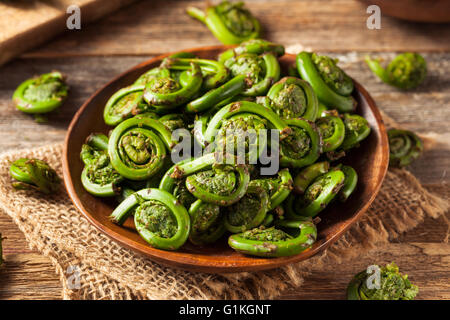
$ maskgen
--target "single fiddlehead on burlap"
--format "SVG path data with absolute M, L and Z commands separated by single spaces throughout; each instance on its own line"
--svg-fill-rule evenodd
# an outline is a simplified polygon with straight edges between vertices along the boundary
M 282 220 L 273 227 L 268 228 L 262 227 L 256 228 L 237 234 L 231 235 L 228 241 L 229 245 L 235 250 L 244 254 L 265 257 L 278 257 L 295 255 L 307 249 L 316 241 L 317 235 L 317 229 L 313 222 L 307 219 L 295 221 Z
M 320 56 L 314 53 L 302 52 L 298 54 L 296 59 L 298 71 L 302 79 L 303 79 L 309 82 L 317 95 L 320 101 L 328 107 L 333 107 L 337 109 L 341 112 L 353 112 L 356 106 L 356 100 L 351 96 L 354 86 L 352 79 L 340 68 L 336 65 L 337 61 L 327 56 Z
M 20 158 L 12 163 L 10 167 L 10 175 L 14 180 L 12 184 L 14 188 L 23 190 L 32 189 L 39 191 L 46 194 L 51 194 L 57 192 L 60 187 L 60 179 L 55 170 L 49 166 L 47 162 L 37 159 Z
M 423 143 L 421 139 L 414 133 L 410 131 L 406 130 L 394 129 L 390 129 L 388 133 L 390 152 L 390 156 L 389 165 L 397 167 L 403 167 L 408 165 L 412 162 L 419 157 L 423 150 Z
M 110 217 L 116 224 L 122 224 L 134 211 L 134 222 L 137 230 L 144 240 L 152 246 L 159 249 L 168 250 L 176 250 L 186 242 L 189 234 L 191 225 L 189 215 L 185 207 L 180 204 L 173 195 L 165 191 L 152 188 L 144 189 L 134 193 L 123 201 L 119 205 L 112 213 Z
M 414 300 L 419 290 L 419 288 L 411 283 L 406 274 L 401 274 L 397 265 L 393 262 L 380 268 L 381 267 L 376 266 L 379 270 L 379 285 L 369 289 L 367 281 L 371 274 L 366 270 L 360 272 L 353 277 L 347 288 L 347 300 Z
M 60 71 L 53 71 L 53 72 L 41 75 L 27 80 L 20 84 L 13 94 L 13 101 L 17 109 L 23 112 L 33 114 L 40 114 L 47 113 L 61 106 L 68 94 L 68 87 L 65 81 L 65 77 Z
M 119 192 L 118 184 L 124 179 L 112 166 L 108 153 L 108 137 L 102 134 L 92 134 L 87 139 L 86 143 L 82 146 L 82 150 L 80 156 L 85 165 L 81 175 L 81 181 L 85 189 L 90 193 L 96 196 L 103 197 L 110 197 L 118 194 Z
M 247 40 L 259 37 L 261 28 L 259 22 L 245 6 L 244 2 L 238 2 L 232 3 L 228 1 L 224 1 L 214 6 L 208 6 L 205 12 L 197 8 L 191 7 L 187 8 L 187 12 L 189 15 L 205 24 L 210 30 L 216 38 L 224 44 L 238 44 Z
M 163 166 L 168 153 L 175 144 L 172 140 L 170 130 L 163 124 L 159 121 L 148 117 L 137 116 L 121 122 L 112 132 L 109 141 L 108 151 L 112 165 L 119 174 L 128 179 L 135 180 L 144 180 L 148 179 L 160 171 Z
M 427 72 L 427 65 L 425 60 L 419 53 L 403 53 L 398 55 L 390 62 L 386 68 L 382 67 L 379 59 L 371 59 L 370 57 L 366 57 L 366 62 L 371 70 L 384 82 L 388 84 L 404 90 L 412 89 L 420 85 L 425 79 Z

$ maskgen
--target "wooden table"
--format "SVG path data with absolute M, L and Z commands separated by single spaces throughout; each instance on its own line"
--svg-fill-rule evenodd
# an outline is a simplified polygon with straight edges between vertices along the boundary
M 341 59 L 341 65 L 369 90 L 380 108 L 404 127 L 437 140 L 410 169 L 427 187 L 448 194 L 450 159 L 450 55 L 450 25 L 413 24 L 383 17 L 381 30 L 367 30 L 366 25 L 366 8 L 358 2 L 351 0 L 285 0 L 281 1 L 263 0 L 248 1 L 248 3 L 265 28 L 265 37 L 299 51 L 302 47 L 330 54 Z M 27 53 L 0 69 L 0 152 L 15 149 L 33 147 L 62 141 L 71 118 L 86 98 L 112 77 L 138 63 L 158 54 L 190 47 L 219 44 L 206 28 L 189 18 L 183 11 L 187 5 L 203 6 L 203 1 L 178 1 L 155 0 L 139 2 L 79 31 L 70 31 L 42 47 Z M 353 274 L 370 264 L 395 261 L 420 288 L 419 299 L 450 299 L 450 245 L 444 241 L 448 235 L 447 223 L 442 219 L 428 219 L 420 226 L 384 248 L 373 256 L 312 274 L 298 291 L 285 294 L 286 299 L 343 299 L 346 285 Z M 4 242 L 4 251 L 8 264 L 0 273 L 0 299 L 58 299 L 62 297 L 59 280 L 49 260 L 33 250 L 29 250 L 23 235 L 5 214 L 0 214 L 0 231 L 9 238 Z M 44 124 L 36 124 L 31 117 L 18 111 L 11 105 L 10 98 L 15 87 L 27 77 L 57 69 L 69 75 L 69 83 L 72 89 L 68 102 Z M 423 53 L 428 63 L 429 74 L 425 83 L 415 91 L 405 93 L 383 84 L 370 73 L 362 60 L 366 53 L 375 53 L 387 58 L 392 57 L 394 52 L 415 50 Z

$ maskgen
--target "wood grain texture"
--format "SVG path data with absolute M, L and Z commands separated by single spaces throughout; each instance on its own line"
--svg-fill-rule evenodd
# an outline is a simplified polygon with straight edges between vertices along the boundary
M 370 92 L 379 107 L 401 125 L 435 141 L 427 140 L 425 154 L 409 168 L 422 182 L 433 187 L 432 191 L 444 191 L 448 199 L 450 178 L 450 128 L 447 123 L 450 116 L 450 46 L 449 41 L 450 25 L 413 24 L 383 17 L 381 30 L 366 30 L 365 25 L 365 7 L 353 0 L 333 0 L 279 1 L 271 7 L 268 0 L 250 1 L 253 12 L 264 21 L 267 36 L 292 48 L 309 47 L 340 58 L 342 66 Z M 76 33 L 69 32 L 46 45 L 0 68 L 0 152 L 21 148 L 35 147 L 63 140 L 69 121 L 85 99 L 112 77 L 160 52 L 196 46 L 218 44 L 205 27 L 184 15 L 183 10 L 189 3 L 201 7 L 204 1 L 170 1 L 155 0 L 139 2 Z M 336 266 L 308 277 L 300 290 L 282 296 L 291 299 L 343 299 L 346 286 L 352 275 L 372 263 L 396 262 L 420 288 L 418 299 L 450 299 L 449 263 L 450 247 L 443 242 L 448 235 L 447 224 L 443 218 L 435 220 L 428 218 L 419 226 L 373 256 Z M 28 247 L 23 235 L 9 217 L 0 212 L 0 229 L 7 238 L 4 249 L 7 263 L 0 273 L 0 299 L 61 299 L 61 289 L 58 278 L 50 261 Z M 35 123 L 32 118 L 16 110 L 10 103 L 12 92 L 19 83 L 31 75 L 47 72 L 53 69 L 59 69 L 68 74 L 72 91 L 66 104 L 43 125 Z M 391 58 L 395 51 L 406 51 L 436 52 L 425 55 L 429 68 L 429 74 L 424 85 L 410 92 L 401 92 L 382 83 L 372 75 L 362 61 L 365 53 L 375 52 L 385 59 Z M 296 2 L 295 7 L 285 5 Z
M 367 15 L 366 10 L 367 6 L 355 0 L 248 0 L 247 2 L 252 11 L 262 22 L 265 38 L 289 45 L 301 43 L 305 48 L 324 51 L 358 51 L 363 52 L 372 51 L 448 51 L 450 47 L 450 25 L 415 24 L 382 15 L 381 30 L 369 30 L 366 26 Z M 185 13 L 185 8 L 190 5 L 204 8 L 205 1 L 152 0 L 139 2 L 103 19 L 94 25 L 87 26 L 82 33 L 68 32 L 51 43 L 27 55 L 32 56 L 43 56 L 113 55 L 157 55 L 167 52 L 186 48 L 219 44 L 206 27 L 194 20 Z
M 125 5 L 132 3 L 135 0 L 59 0 L 49 1 L 21 0 L 0 1 L 0 65 L 8 61 L 19 54 L 36 46 L 41 44 L 67 29 L 66 24 L 66 19 L 70 16 L 65 12 L 70 5 L 76 5 L 81 9 L 83 26 L 87 23 L 95 20 Z

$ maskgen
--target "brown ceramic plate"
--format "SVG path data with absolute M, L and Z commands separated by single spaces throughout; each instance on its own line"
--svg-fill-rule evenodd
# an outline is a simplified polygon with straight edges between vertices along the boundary
M 94 197 L 84 190 L 80 180 L 83 165 L 79 156 L 82 144 L 91 132 L 108 132 L 111 128 L 103 123 L 103 108 L 109 97 L 117 90 L 134 82 L 138 76 L 153 67 L 157 66 L 166 55 L 148 60 L 127 71 L 111 81 L 89 98 L 73 118 L 66 137 L 63 158 L 63 166 L 65 185 L 74 204 L 89 221 L 102 232 L 119 243 L 138 252 L 159 263 L 188 270 L 214 273 L 263 270 L 281 266 L 306 259 L 323 250 L 342 236 L 345 231 L 365 212 L 377 195 L 388 166 L 388 142 L 385 128 L 380 114 L 373 100 L 364 88 L 357 83 L 354 95 L 358 102 L 357 112 L 367 119 L 372 129 L 371 134 L 358 149 L 351 151 L 344 161 L 355 168 L 359 175 L 357 190 L 346 203 L 335 203 L 320 214 L 322 220 L 318 226 L 318 239 L 311 249 L 294 256 L 278 258 L 258 258 L 239 254 L 228 247 L 226 239 L 208 247 L 197 247 L 187 242 L 179 251 L 163 251 L 151 247 L 134 231 L 132 219 L 126 222 L 124 228 L 114 224 L 107 218 L 116 206 L 115 200 L 106 200 Z M 203 58 L 216 58 L 218 54 L 228 47 L 215 46 L 187 50 Z M 280 60 L 284 69 L 295 62 L 295 55 L 286 55 Z

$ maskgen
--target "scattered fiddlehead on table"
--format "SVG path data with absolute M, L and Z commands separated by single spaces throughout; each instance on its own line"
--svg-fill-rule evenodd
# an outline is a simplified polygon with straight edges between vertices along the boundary
M 232 3 L 228 1 L 223 1 L 217 5 L 207 7 L 206 12 L 194 7 L 187 8 L 187 13 L 194 18 L 200 21 L 206 25 L 217 39 L 218 39 L 224 44 L 237 44 L 250 39 L 258 38 L 260 34 L 260 23 L 251 13 L 245 6 L 243 2 Z
M 39 191 L 46 194 L 51 194 L 57 192 L 60 186 L 60 179 L 55 170 L 50 167 L 46 162 L 38 159 L 32 159 L 20 158 L 12 163 L 10 167 L 10 175 L 15 180 L 12 184 L 14 188 L 23 190 L 32 189 Z
M 185 243 L 189 235 L 191 225 L 189 216 L 187 211 L 170 193 L 157 189 L 151 188 L 149 189 L 144 189 L 133 194 L 124 200 L 111 214 L 111 219 L 118 224 L 122 224 L 134 211 L 134 221 L 137 230 L 144 240 L 152 246 L 159 249 L 168 250 L 176 250 Z
M 53 71 L 53 72 L 41 75 L 27 80 L 20 84 L 13 94 L 13 101 L 17 109 L 23 112 L 33 114 L 41 114 L 50 112 L 61 106 L 68 94 L 68 87 L 65 82 L 65 77 L 60 71 Z
M 402 275 L 399 271 L 398 266 L 393 262 L 380 268 L 381 267 L 375 266 L 379 269 L 380 275 L 379 284 L 379 288 L 374 287 L 369 289 L 367 281 L 370 275 L 367 270 L 362 271 L 355 275 L 347 287 L 347 300 L 413 300 L 419 291 L 418 287 L 410 282 L 407 275 Z
M 388 132 L 390 156 L 389 163 L 391 166 L 402 167 L 407 166 L 420 156 L 423 150 L 423 143 L 421 139 L 414 133 L 410 131 L 406 130 L 394 129 L 390 129 Z
M 373 73 L 375 73 L 383 82 L 401 89 L 412 89 L 420 85 L 425 79 L 427 72 L 427 65 L 425 60 L 419 53 L 403 53 L 396 56 L 389 64 L 386 69 L 382 67 L 379 59 L 371 59 L 370 57 L 366 57 L 366 62 Z
M 117 186 L 124 178 L 112 167 L 108 153 L 108 137 L 102 134 L 94 134 L 89 136 L 86 142 L 82 147 L 82 150 L 80 156 L 85 165 L 81 175 L 81 181 L 85 189 L 92 194 L 99 197 L 110 197 L 116 195 L 119 191 Z
M 320 56 L 314 53 L 302 52 L 298 54 L 296 59 L 298 71 L 302 79 L 308 81 L 316 93 L 320 101 L 328 107 L 332 107 L 336 108 L 341 112 L 351 112 L 355 110 L 356 104 L 356 100 L 351 96 L 354 86 L 352 79 L 341 69 L 336 65 L 336 61 L 327 56 Z
M 295 255 L 309 248 L 315 241 L 317 237 L 317 228 L 311 220 L 297 221 L 287 221 L 285 220 L 278 223 L 275 227 L 267 228 L 261 227 L 246 231 L 242 233 L 236 234 L 230 236 L 228 242 L 230 246 L 237 251 L 245 254 L 264 257 L 278 257 Z

